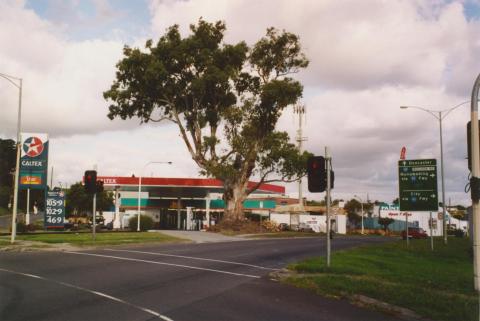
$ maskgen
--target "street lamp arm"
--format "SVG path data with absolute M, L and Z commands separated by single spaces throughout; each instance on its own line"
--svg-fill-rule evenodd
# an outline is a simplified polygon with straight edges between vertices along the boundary
M 400 106 L 401 109 L 405 109 L 409 108 L 418 109 L 426 112 L 430 114 L 438 120 L 440 120 L 440 116 L 439 115 L 440 111 L 435 111 L 429 110 L 425 108 L 417 106 Z
M 20 85 L 14 82 L 12 79 L 19 81 L 23 80 L 20 78 L 19 78 L 12 76 L 6 74 L 0 73 L 0 77 L 4 78 L 5 79 L 11 83 L 13 85 L 18 88 L 20 88 Z
M 443 110 L 442 113 L 445 112 L 445 113 L 442 118 L 444 118 L 452 111 L 456 109 L 461 106 L 471 102 L 471 100 L 467 100 L 469 101 L 465 101 L 449 109 Z

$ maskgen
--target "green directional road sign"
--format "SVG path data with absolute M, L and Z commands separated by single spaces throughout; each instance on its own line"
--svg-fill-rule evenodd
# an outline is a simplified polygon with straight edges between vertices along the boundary
M 399 197 L 400 211 L 438 211 L 437 167 L 435 159 L 421 159 L 419 160 L 400 160 L 398 169 L 399 171 Z

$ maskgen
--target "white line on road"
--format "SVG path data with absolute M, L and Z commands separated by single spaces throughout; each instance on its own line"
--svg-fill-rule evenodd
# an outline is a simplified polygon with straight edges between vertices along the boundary
M 139 262 L 153 264 L 171 266 L 180 267 L 190 269 L 206 271 L 218 273 L 231 275 L 240 276 L 251 278 L 260 278 L 260 276 L 251 275 L 247 274 L 237 273 L 226 271 L 206 268 L 177 264 L 169 263 L 154 261 L 138 259 L 124 257 L 105 255 L 100 254 L 86 253 L 69 251 L 65 251 L 64 253 L 80 255 L 100 257 L 116 259 L 121 260 Z
M 5 272 L 24 276 L 43 280 L 49 282 L 72 288 L 92 294 L 106 298 L 111 300 L 117 302 L 127 305 L 140 310 L 147 313 L 155 316 L 165 321 L 173 321 L 173 320 L 159 313 L 144 307 L 138 306 L 120 299 L 101 292 L 90 290 L 82 287 L 67 283 L 50 279 L 43 277 L 31 274 L 18 272 L 0 268 L 0 270 Z
M 278 271 L 281 269 L 270 268 L 256 265 L 238 262 L 221 260 L 205 258 L 186 256 L 170 254 L 165 253 L 151 252 L 139 251 L 131 250 L 109 249 L 104 249 L 108 251 L 120 252 L 135 253 L 152 255 L 159 256 L 171 257 L 180 258 L 185 258 L 187 259 L 198 260 L 216 262 L 228 264 L 245 266 L 250 267 L 267 270 Z

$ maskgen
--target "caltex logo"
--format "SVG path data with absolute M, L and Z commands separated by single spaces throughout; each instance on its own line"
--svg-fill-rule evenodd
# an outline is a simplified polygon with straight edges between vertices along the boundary
M 37 137 L 30 137 L 25 140 L 23 145 L 23 149 L 27 156 L 32 157 L 36 157 L 43 153 L 44 147 L 43 142 Z

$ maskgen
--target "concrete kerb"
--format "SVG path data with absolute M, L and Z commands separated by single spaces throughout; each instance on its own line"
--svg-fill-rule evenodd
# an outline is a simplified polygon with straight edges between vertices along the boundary
M 349 295 L 346 293 L 339 298 L 344 298 L 350 301 L 354 305 L 364 308 L 368 308 L 386 313 L 407 321 L 434 321 L 423 317 L 419 315 L 413 311 L 409 309 L 401 307 L 391 304 L 372 298 L 362 295 L 357 294 Z M 273 281 L 280 282 L 285 279 L 290 278 L 296 278 L 306 276 L 312 276 L 312 274 L 303 274 L 292 271 L 285 268 L 278 271 L 269 273 L 269 278 Z M 334 298 L 333 296 L 330 298 Z

